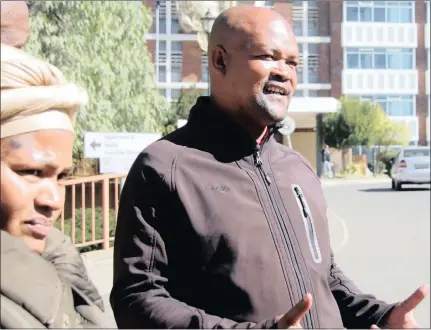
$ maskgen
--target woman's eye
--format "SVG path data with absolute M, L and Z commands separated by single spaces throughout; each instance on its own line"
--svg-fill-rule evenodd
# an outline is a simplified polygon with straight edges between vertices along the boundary
M 71 176 L 71 173 L 67 172 L 69 173 L 62 173 L 58 175 L 58 180 L 62 180 L 67 178 L 67 177 Z
M 41 170 L 29 169 L 27 170 L 21 170 L 17 171 L 18 174 L 24 176 L 30 176 L 41 177 L 43 174 Z

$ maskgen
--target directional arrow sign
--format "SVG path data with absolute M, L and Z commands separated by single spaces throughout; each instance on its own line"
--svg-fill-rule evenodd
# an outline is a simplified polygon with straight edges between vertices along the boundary
M 100 143 L 96 143 L 98 142 L 94 141 L 89 145 L 94 149 L 92 150 L 96 150 L 97 147 L 101 147 L 103 145 Z
M 114 133 L 92 132 L 87 132 L 84 136 L 84 158 L 112 158 L 120 160 L 120 158 L 128 159 L 132 158 L 136 158 L 138 154 L 150 144 L 161 138 L 161 133 Z

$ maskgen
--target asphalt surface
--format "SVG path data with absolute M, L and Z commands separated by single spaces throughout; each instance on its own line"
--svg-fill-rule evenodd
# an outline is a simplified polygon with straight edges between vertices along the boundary
M 328 217 L 333 248 L 338 264 L 363 292 L 374 294 L 380 299 L 390 302 L 395 302 L 405 299 L 420 285 L 430 283 L 430 193 L 429 186 L 411 186 L 415 188 L 399 192 L 390 191 L 390 181 L 378 183 L 363 183 L 347 182 L 327 183 L 324 187 L 328 204 Z M 108 306 L 109 302 L 108 298 L 112 283 L 112 249 L 107 251 L 97 251 L 83 257 L 90 274 Z M 418 307 L 414 314 L 422 328 L 430 328 L 430 299 L 428 296 Z
M 343 270 L 363 292 L 374 294 L 380 299 L 390 302 L 395 302 L 405 299 L 421 285 L 430 283 L 430 193 L 429 186 L 406 186 L 406 190 L 398 192 L 390 191 L 390 182 L 366 185 L 356 184 L 330 186 L 324 187 L 328 204 L 328 217 L 330 225 L 332 243 L 335 254 L 336 260 Z M 429 295 L 416 309 L 415 316 L 421 327 L 430 329 L 430 300 Z

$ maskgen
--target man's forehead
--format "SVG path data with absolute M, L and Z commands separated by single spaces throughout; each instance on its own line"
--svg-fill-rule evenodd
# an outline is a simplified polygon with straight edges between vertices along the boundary
M 271 22 L 247 36 L 247 48 L 252 48 L 254 47 L 258 48 L 277 49 L 284 48 L 288 47 L 297 49 L 297 44 L 296 39 L 293 33 L 287 24 L 282 20 L 277 20 Z

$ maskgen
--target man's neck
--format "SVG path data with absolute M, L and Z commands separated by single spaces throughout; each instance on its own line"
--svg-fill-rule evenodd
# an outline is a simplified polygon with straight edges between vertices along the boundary
M 225 114 L 239 125 L 249 132 L 250 136 L 259 144 L 264 141 L 265 138 L 268 131 L 268 126 L 261 126 L 257 124 L 249 117 L 239 112 L 237 112 L 226 107 L 221 105 L 214 97 L 210 97 L 212 102 L 216 105 L 219 110 L 224 112 Z

